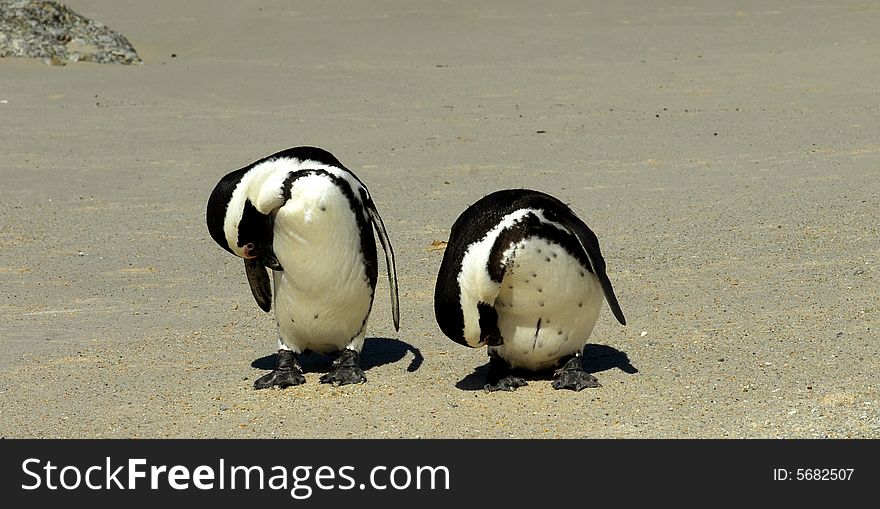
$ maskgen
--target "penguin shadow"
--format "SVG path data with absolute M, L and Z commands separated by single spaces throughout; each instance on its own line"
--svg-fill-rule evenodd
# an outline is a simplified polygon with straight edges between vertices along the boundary
M 407 368 L 407 372 L 414 372 L 420 368 L 424 359 L 419 349 L 405 342 L 390 338 L 366 338 L 360 357 L 360 366 L 365 372 L 373 368 L 400 361 L 409 352 L 413 352 L 413 358 Z M 326 355 L 313 352 L 309 352 L 297 357 L 304 373 L 317 372 L 324 373 L 329 372 L 332 363 L 336 355 Z M 255 359 L 250 366 L 254 368 L 270 371 L 274 369 L 277 361 L 277 353 Z
M 586 344 L 582 352 L 582 364 L 586 372 L 593 374 L 616 368 L 628 374 L 635 374 L 639 371 L 630 361 L 626 353 L 609 346 L 594 344 Z M 483 390 L 489 367 L 488 361 L 483 365 L 479 366 L 471 373 L 455 384 L 458 389 L 469 391 Z M 511 371 L 511 373 L 524 378 L 528 381 L 537 380 L 552 380 L 555 369 L 548 370 L 541 372 L 534 372 L 516 369 Z

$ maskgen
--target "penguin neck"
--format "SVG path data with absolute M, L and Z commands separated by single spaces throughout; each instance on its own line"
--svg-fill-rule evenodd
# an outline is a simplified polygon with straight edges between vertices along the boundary
M 287 172 L 273 160 L 256 166 L 242 176 L 240 181 L 233 191 L 229 203 L 224 221 L 224 230 L 228 244 L 234 253 L 239 256 L 244 256 L 239 245 L 238 247 L 239 225 L 242 220 L 246 202 L 250 201 L 257 211 L 263 214 L 270 214 L 272 210 L 265 210 L 260 200 L 261 191 L 271 185 L 270 181 L 276 180 L 280 174 L 280 180 L 278 184 L 278 190 L 281 186 L 280 184 Z
M 288 164 L 283 164 L 279 161 L 269 161 L 255 167 L 244 176 L 239 187 L 242 192 L 242 207 L 245 199 L 250 200 L 259 211 L 264 214 L 269 214 L 272 210 L 264 210 L 261 206 L 260 196 L 267 187 L 276 187 L 280 190 L 281 184 L 289 172 L 294 169 Z

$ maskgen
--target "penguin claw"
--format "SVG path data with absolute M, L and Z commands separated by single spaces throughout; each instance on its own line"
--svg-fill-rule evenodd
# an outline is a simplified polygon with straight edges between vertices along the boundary
M 580 391 L 586 388 L 594 388 L 601 387 L 601 385 L 596 377 L 584 371 L 566 371 L 557 377 L 551 384 L 554 389 L 567 389 L 575 391 Z
M 601 386 L 597 378 L 583 369 L 580 359 L 576 357 L 570 360 L 561 368 L 555 372 L 556 377 L 551 384 L 554 389 L 567 389 L 575 391 L 580 391 L 586 388 L 596 388 Z
M 483 389 L 487 392 L 504 391 L 511 392 L 520 387 L 527 386 L 528 384 L 526 380 L 520 377 L 512 376 L 512 375 L 501 379 L 494 383 L 486 383 Z
M 324 375 L 319 379 L 320 383 L 331 384 L 337 387 L 343 385 L 365 383 L 367 380 L 364 372 L 359 366 L 359 353 L 353 350 L 345 349 L 333 363 L 330 372 Z
M 320 383 L 331 384 L 337 387 L 343 385 L 365 383 L 367 380 L 364 372 L 358 367 L 342 367 L 331 371 L 320 378 Z
M 524 378 L 515 376 L 510 374 L 510 369 L 506 362 L 496 355 L 490 353 L 489 369 L 486 378 L 486 383 L 484 386 L 484 392 L 506 391 L 511 392 L 520 387 L 529 385 Z
M 301 371 L 290 369 L 276 369 L 254 381 L 254 389 L 258 390 L 273 387 L 277 387 L 281 389 L 305 383 L 306 379 Z

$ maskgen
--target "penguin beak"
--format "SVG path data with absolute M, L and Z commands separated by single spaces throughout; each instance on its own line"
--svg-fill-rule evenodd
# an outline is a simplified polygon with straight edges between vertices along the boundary
M 270 251 L 269 253 L 263 256 L 263 261 L 266 266 L 271 269 L 277 271 L 283 271 L 283 268 L 278 261 L 274 253 Z
M 242 247 L 243 254 L 243 258 L 251 260 L 258 259 L 267 267 L 276 271 L 284 271 L 271 248 L 265 249 L 258 249 L 253 243 L 249 243 Z

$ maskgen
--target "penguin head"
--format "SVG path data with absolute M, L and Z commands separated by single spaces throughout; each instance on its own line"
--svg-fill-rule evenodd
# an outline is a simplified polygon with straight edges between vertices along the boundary
M 210 234 L 217 244 L 234 255 L 247 259 L 260 258 L 275 259 L 272 252 L 273 220 L 271 216 L 259 212 L 243 192 L 236 193 L 245 171 L 239 170 L 223 177 L 215 187 L 209 198 L 206 213 L 206 222 Z
M 273 220 L 271 216 L 260 213 L 251 203 L 250 199 L 246 199 L 237 226 L 235 238 L 227 240 L 231 247 L 234 254 L 243 258 L 251 259 L 265 256 L 270 252 L 273 240 Z

